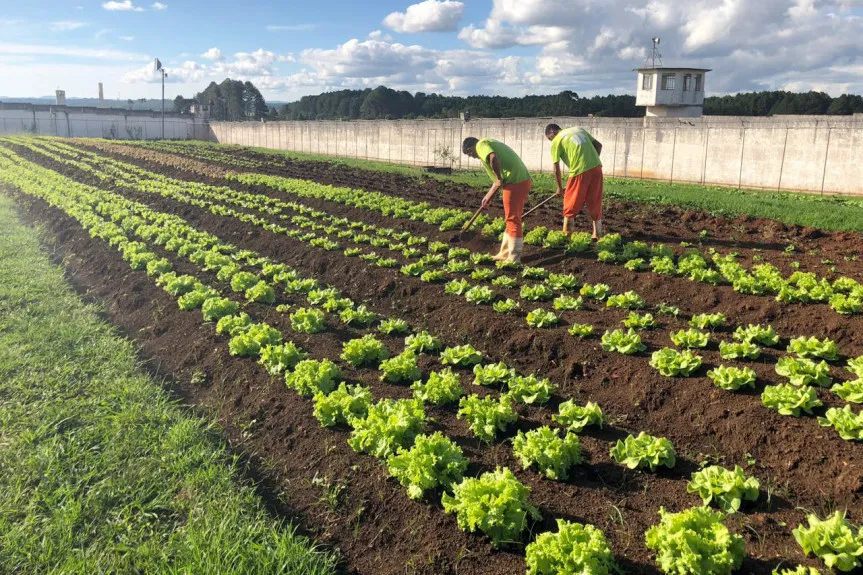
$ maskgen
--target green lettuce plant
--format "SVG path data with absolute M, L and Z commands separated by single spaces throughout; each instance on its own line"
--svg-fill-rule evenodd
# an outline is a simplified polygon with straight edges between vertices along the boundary
M 510 369 L 505 363 L 501 362 L 496 364 L 478 365 L 473 367 L 474 378 L 473 385 L 492 386 L 498 386 L 506 384 L 510 379 L 516 375 L 515 370 Z
M 493 279 L 491 283 L 496 287 L 511 288 L 516 287 L 518 283 L 517 280 L 509 276 L 500 276 Z
M 410 350 L 406 350 L 400 354 L 381 362 L 379 368 L 382 371 L 381 380 L 391 383 L 411 383 L 420 379 L 422 375 L 421 371 L 418 366 L 416 354 Z
M 490 281 L 494 279 L 496 275 L 494 271 L 487 268 L 475 269 L 471 274 L 471 279 L 475 281 Z
M 289 316 L 292 329 L 298 332 L 312 334 L 324 331 L 325 327 L 324 319 L 325 315 L 323 311 L 315 308 L 299 308 Z
M 460 482 L 469 462 L 464 456 L 461 448 L 438 431 L 430 435 L 423 434 L 416 436 L 413 446 L 408 449 L 399 446 L 397 454 L 388 456 L 387 463 L 390 475 L 397 479 L 401 485 L 407 488 L 408 497 L 417 501 L 422 498 L 425 492 L 440 487 L 448 489 L 455 483 Z
M 570 335 L 573 335 L 583 339 L 593 334 L 594 332 L 594 328 L 592 325 L 586 324 L 573 323 L 567 330 Z
M 657 306 L 657 313 L 666 315 L 670 315 L 675 317 L 679 316 L 680 312 L 680 308 L 663 302 Z
M 716 386 L 729 391 L 735 391 L 743 387 L 755 388 L 756 376 L 755 371 L 748 367 L 741 368 L 734 366 L 727 366 L 721 365 L 708 371 L 707 375 Z
M 546 284 L 552 289 L 559 292 L 564 291 L 570 291 L 575 290 L 578 286 L 578 282 L 574 274 L 551 273 L 546 280 Z
M 566 480 L 569 475 L 569 468 L 583 461 L 579 439 L 576 434 L 567 432 L 562 438 L 559 430 L 544 426 L 525 433 L 521 431 L 513 438 L 513 452 L 519 459 L 523 468 L 527 469 L 534 465 L 547 477 L 554 480 Z
M 619 572 L 609 545 L 602 531 L 591 525 L 585 525 L 558 519 L 557 524 L 558 529 L 557 533 L 544 532 L 537 536 L 536 540 L 526 547 L 527 575 L 559 575 L 566 574 L 597 575 L 608 575 Z
M 646 306 L 643 298 L 635 292 L 630 290 L 625 293 L 609 296 L 605 305 L 610 308 L 635 309 L 640 309 Z
M 763 406 L 776 410 L 783 415 L 799 417 L 802 411 L 811 414 L 813 409 L 822 405 L 814 389 L 807 386 L 803 387 L 787 384 L 773 386 L 766 386 L 761 396 Z
M 482 353 L 469 344 L 464 345 L 448 347 L 441 353 L 441 362 L 445 365 L 449 365 L 465 367 L 469 367 L 480 363 L 483 357 Z
M 691 480 L 687 486 L 687 492 L 699 494 L 705 506 L 713 504 L 726 513 L 733 513 L 739 510 L 743 500 L 754 501 L 758 499 L 760 486 L 758 479 L 754 477 L 747 477 L 741 467 L 737 466 L 731 471 L 720 466 L 708 466 L 692 474 Z
M 361 305 L 354 309 L 345 309 L 340 314 L 340 320 L 347 325 L 354 325 L 366 327 L 369 326 L 379 319 L 377 314 L 370 310 L 365 305 Z
M 342 376 L 340 368 L 328 359 L 320 360 L 305 359 L 297 363 L 293 370 L 285 376 L 286 386 L 303 396 L 312 396 L 318 393 L 328 394 L 336 387 L 336 383 Z
M 405 337 L 405 348 L 413 351 L 418 354 L 428 354 L 438 352 L 442 347 L 442 343 L 438 338 L 426 331 L 421 332 Z
M 497 301 L 492 304 L 492 308 L 495 312 L 500 313 L 508 313 L 520 308 L 520 305 L 517 301 L 510 298 L 505 299 Z
M 356 451 L 367 453 L 379 458 L 384 459 L 395 453 L 398 448 L 406 448 L 411 445 L 426 420 L 422 402 L 416 399 L 407 399 L 395 400 L 386 398 L 369 407 L 366 418 L 352 420 L 353 431 L 347 443 Z
M 808 526 L 800 525 L 791 532 L 793 536 L 802 549 L 805 555 L 814 555 L 824 561 L 828 568 L 844 572 L 850 572 L 861 566 L 861 557 L 863 557 L 863 529 L 856 528 L 848 522 L 844 513 L 837 510 L 825 519 L 820 519 L 816 514 L 809 514 L 807 518 Z
M 259 361 L 267 370 L 273 376 L 280 375 L 294 368 L 298 362 L 305 358 L 307 354 L 293 343 L 289 341 L 279 345 L 268 345 L 262 348 Z
M 444 271 L 440 270 L 430 270 L 422 273 L 420 277 L 421 281 L 428 283 L 439 283 L 445 281 L 446 275 Z
M 554 298 L 554 293 L 551 288 L 544 284 L 537 284 L 533 285 L 523 285 L 520 291 L 520 298 L 531 301 L 546 301 Z
M 547 248 L 564 248 L 568 243 L 569 239 L 563 231 L 557 230 L 548 232 L 542 243 L 542 247 Z
M 222 335 L 228 335 L 233 336 L 245 332 L 252 323 L 251 319 L 246 312 L 240 312 L 239 314 L 226 316 L 219 319 L 216 326 L 216 333 Z
M 702 366 L 702 358 L 688 349 L 681 351 L 671 348 L 664 348 L 654 352 L 651 357 L 650 365 L 656 369 L 664 376 L 669 377 L 681 376 L 688 377 Z
M 579 293 L 582 296 L 600 301 L 604 300 L 611 292 L 610 286 L 601 283 L 593 285 L 589 284 L 584 284 L 581 288 Z
M 640 335 L 634 330 L 630 328 L 625 332 L 618 329 L 611 331 L 606 331 L 601 340 L 602 348 L 606 351 L 614 351 L 626 355 L 631 355 L 645 350 L 647 348 L 642 343 Z
M 720 341 L 719 346 L 720 355 L 723 359 L 754 360 L 760 358 L 761 350 L 757 344 L 745 342 L 738 342 Z
M 508 468 L 498 468 L 493 472 L 487 472 L 476 478 L 465 478 L 459 483 L 453 486 L 453 496 L 446 492 L 441 499 L 445 513 L 455 513 L 460 529 L 470 532 L 480 531 L 491 539 L 493 547 L 498 548 L 505 544 L 519 541 L 522 532 L 526 529 L 530 518 L 540 519 L 539 511 L 528 503 L 530 489 L 519 482 Z
M 849 359 L 846 365 L 848 370 L 853 373 L 859 378 L 863 378 L 863 356 L 860 357 Z
M 355 367 L 375 365 L 376 366 L 389 357 L 389 351 L 383 343 L 371 334 L 367 334 L 360 338 L 353 339 L 343 344 L 343 350 L 341 358 Z
M 831 392 L 847 402 L 854 403 L 863 403 L 863 378 L 858 378 L 858 379 L 844 382 L 840 384 L 836 384 L 831 387 Z
M 353 420 L 365 418 L 372 401 L 372 395 L 369 388 L 358 385 L 348 385 L 342 381 L 337 388 L 329 393 L 319 392 L 315 393 L 313 401 L 314 405 L 314 414 L 323 427 L 329 427 L 342 424 L 352 425 Z
M 555 391 L 557 387 L 547 378 L 540 378 L 532 374 L 533 375 L 523 376 L 516 375 L 510 378 L 508 385 L 508 396 L 516 402 L 530 405 L 535 404 L 543 404 L 547 402 Z
M 476 305 L 487 304 L 493 300 L 495 296 L 494 292 L 489 288 L 485 286 L 475 286 L 465 292 L 464 296 L 468 303 L 471 303 Z
M 276 345 L 282 342 L 282 337 L 279 331 L 266 324 L 259 323 L 250 325 L 246 330 L 241 333 L 232 336 L 229 342 L 229 354 L 239 356 L 258 356 L 262 347 L 269 345 Z
M 553 305 L 554 309 L 562 311 L 583 309 L 583 298 L 566 295 L 562 295 L 554 299 Z
M 415 397 L 426 403 L 438 406 L 446 405 L 454 402 L 464 395 L 464 390 L 461 384 L 461 378 L 460 374 L 453 372 L 450 368 L 446 368 L 440 371 L 430 373 L 428 380 L 424 382 L 420 380 L 415 381 L 411 386 Z
M 482 441 L 491 442 L 496 438 L 498 432 L 506 431 L 507 425 L 516 421 L 518 416 L 514 409 L 512 401 L 506 394 L 496 398 L 488 396 L 483 398 L 473 394 L 460 399 L 457 417 L 465 420 L 476 437 Z
M 526 317 L 527 326 L 534 328 L 547 328 L 555 326 L 559 321 L 557 316 L 551 311 L 540 308 L 537 308 L 528 313 Z
M 391 318 L 389 319 L 385 319 L 381 321 L 378 327 L 378 331 L 386 335 L 405 334 L 410 331 L 410 327 L 407 321 L 399 318 Z
M 579 405 L 571 399 L 559 404 L 558 413 L 552 417 L 553 421 L 559 424 L 568 430 L 577 433 L 581 431 L 587 426 L 594 425 L 601 427 L 605 421 L 605 417 L 598 404 L 592 402 L 588 402 L 584 405 Z
M 676 453 L 672 444 L 668 439 L 651 436 L 641 431 L 637 436 L 628 435 L 624 440 L 618 440 L 615 446 L 611 449 L 610 454 L 615 461 L 624 465 L 630 469 L 645 468 L 654 471 L 661 466 L 672 468 L 676 465 Z
M 264 281 L 261 280 L 245 291 L 245 297 L 247 301 L 260 303 L 273 304 L 276 298 L 274 289 Z
M 444 292 L 448 295 L 463 295 L 471 288 L 471 284 L 465 279 L 455 279 L 457 280 L 452 280 L 446 284 L 444 288 Z
M 798 386 L 808 386 L 812 385 L 822 387 L 830 386 L 832 382 L 829 367 L 826 362 L 822 361 L 818 363 L 808 359 L 788 357 L 779 358 L 775 367 L 775 370 L 778 375 L 788 378 L 791 384 Z
M 685 349 L 705 348 L 709 341 L 710 337 L 709 333 L 700 331 L 695 329 L 689 329 L 687 330 L 681 330 L 675 333 L 670 336 L 673 343 L 679 347 Z
M 674 575 L 729 575 L 739 568 L 745 556 L 745 544 L 743 538 L 730 532 L 723 522 L 724 514 L 702 507 L 694 507 L 679 513 L 670 513 L 660 508 L 660 523 L 648 529 L 645 536 L 647 547 L 656 553 L 656 562 L 663 573 Z
M 530 245 L 540 246 L 549 232 L 548 228 L 542 226 L 538 226 L 525 233 L 523 240 L 525 244 Z
M 252 273 L 243 271 L 244 272 L 239 272 L 234 275 L 231 280 L 231 289 L 235 292 L 244 292 L 255 285 L 259 281 L 256 275 Z
M 842 409 L 836 408 L 831 408 L 827 410 L 824 417 L 819 417 L 818 422 L 823 427 L 828 427 L 832 426 L 839 434 L 842 439 L 849 440 L 863 441 L 863 412 L 855 414 L 852 410 L 850 405 L 846 404 Z
M 540 267 L 533 267 L 527 266 L 522 270 L 521 277 L 528 279 L 545 279 L 549 276 L 549 272 L 547 272 L 544 268 Z
M 820 340 L 815 337 L 800 337 L 791 340 L 787 349 L 788 352 L 797 354 L 800 358 L 818 358 L 830 361 L 834 361 L 838 359 L 838 347 L 834 341 L 828 339 Z
M 205 300 L 202 304 L 202 313 L 205 321 L 216 321 L 226 316 L 232 316 L 238 313 L 239 307 L 237 303 L 227 298 L 213 297 Z
M 649 313 L 641 314 L 633 311 L 621 322 L 625 327 L 639 330 L 650 329 L 656 326 L 656 323 L 653 315 Z
M 578 232 L 570 235 L 569 242 L 565 249 L 569 253 L 583 253 L 589 251 L 592 244 L 592 238 L 590 234 L 586 232 Z
M 703 330 L 708 329 L 712 329 L 723 326 L 727 320 L 726 316 L 721 313 L 715 313 L 711 314 L 701 314 L 693 315 L 689 322 L 691 326 Z

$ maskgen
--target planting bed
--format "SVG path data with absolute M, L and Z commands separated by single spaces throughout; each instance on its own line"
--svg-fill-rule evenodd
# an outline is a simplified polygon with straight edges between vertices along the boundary
M 824 302 L 783 304 L 770 295 L 744 295 L 731 287 L 601 263 L 593 251 L 572 255 L 557 249 L 529 246 L 524 262 L 549 274 L 572 274 L 580 285 L 606 283 L 615 296 L 634 289 L 658 325 L 639 334 L 647 349 L 631 356 L 603 349 L 600 335 L 619 328 L 630 312 L 584 296 L 577 310 L 554 310 L 561 324 L 547 329 L 528 327 L 525 315 L 535 308 L 553 311 L 552 301 L 528 301 L 520 290 L 544 282 L 476 260 L 469 269 L 512 279 L 517 287 L 503 287 L 439 265 L 444 283 L 428 283 L 403 270 L 438 242 L 477 254 L 495 249 L 496 240 L 475 232 L 462 241 L 426 222 L 388 216 L 368 206 L 347 206 L 323 186 L 299 184 L 280 176 L 354 187 L 459 210 L 470 210 L 479 195 L 464 187 L 308 162 L 278 161 L 264 154 L 165 144 L 164 149 L 101 142 L 10 139 L 0 142 L 7 184 L 20 188 L 16 196 L 31 220 L 46 224 L 56 239 L 55 247 L 77 286 L 107 302 L 113 321 L 139 342 L 154 371 L 176 380 L 191 401 L 215 412 L 239 448 L 255 457 L 268 486 L 310 532 L 343 552 L 346 571 L 360 573 L 523 573 L 525 546 L 542 532 L 556 531 L 555 519 L 595 525 L 605 533 L 618 565 L 626 573 L 660 573 L 643 536 L 659 520 L 659 507 L 676 512 L 701 504 L 697 495 L 686 492 L 690 476 L 702 465 L 740 466 L 761 482 L 760 498 L 724 520 L 745 541 L 746 555 L 739 572 L 770 573 L 778 563 L 820 565 L 813 557 L 806 558 L 790 533 L 811 511 L 823 518 L 838 507 L 856 524 L 862 520 L 863 460 L 859 445 L 809 416 L 789 417 L 761 405 L 762 388 L 786 382 L 774 369 L 791 338 L 810 335 L 836 342 L 841 357 L 829 364 L 836 383 L 855 379 L 844 363 L 863 354 L 863 314 L 839 314 Z M 383 316 L 406 319 L 413 331 L 428 330 L 448 346 L 471 344 L 484 353 L 484 363 L 504 362 L 520 374 L 547 377 L 557 388 L 548 402 L 517 403 L 518 420 L 489 443 L 478 440 L 455 406 L 426 406 L 425 432 L 439 431 L 458 445 L 469 462 L 466 478 L 506 466 L 531 490 L 528 500 L 542 517 L 528 522 L 518 540 L 495 549 L 481 533 L 466 535 L 440 505 L 440 488 L 413 502 L 377 458 L 349 448 L 350 427 L 323 428 L 312 414 L 312 401 L 297 394 L 251 359 L 230 356 L 227 338 L 202 321 L 201 311 L 183 312 L 146 271 L 132 271 L 116 248 L 88 233 L 54 193 L 68 188 L 88 200 L 82 205 L 175 215 L 209 240 L 251 251 L 242 265 L 276 288 L 274 303 L 251 303 L 243 307 L 255 321 L 264 321 L 316 359 L 328 358 L 340 365 L 345 381 L 367 385 L 375 399 L 412 397 L 409 385 L 382 382 L 377 368 L 355 368 L 339 359 L 344 342 L 374 333 L 395 356 L 404 349 L 403 336 L 377 334 L 375 329 L 342 324 L 337 314 L 327 312 L 324 332 L 304 335 L 291 329 L 290 312 L 309 305 L 304 297 L 261 271 L 260 256 L 328 285 Z M 850 257 L 863 246 L 858 234 L 826 233 L 763 221 L 730 220 L 664 207 L 610 203 L 606 222 L 627 241 L 664 242 L 681 256 L 680 240 L 738 254 L 745 266 L 770 262 L 786 277 L 801 269 L 832 279 L 842 276 L 861 281 L 862 266 Z M 552 426 L 561 401 L 598 402 L 607 419 L 603 428 L 589 427 L 579 434 L 585 462 L 574 466 L 567 481 L 555 481 L 521 465 L 508 439 L 541 426 Z M 728 318 L 699 353 L 704 363 L 689 377 L 665 377 L 651 366 L 651 352 L 674 346 L 669 336 L 689 327 L 690 315 L 717 312 Z M 629 470 L 608 455 L 615 442 L 642 431 L 671 440 L 677 452 L 676 466 L 654 472 Z M 782 340 L 751 361 L 722 358 L 718 342 L 731 341 L 735 326 L 771 324 Z M 242 299 L 217 272 L 148 237 L 134 237 L 179 273 L 189 274 L 229 298 Z M 518 301 L 522 309 L 504 314 L 446 291 L 452 279 L 490 288 L 496 298 Z M 353 241 L 350 224 L 362 225 L 373 238 L 381 228 L 425 238 L 414 257 L 401 248 Z M 754 390 L 731 392 L 714 386 L 705 373 L 721 364 L 751 368 L 758 376 Z M 471 371 L 459 368 L 465 393 L 498 398 L 505 388 L 473 386 Z M 827 388 L 818 388 L 816 416 L 847 403 Z M 439 357 L 422 355 L 418 363 L 423 380 L 442 367 Z M 592 324 L 596 334 L 583 340 L 566 332 L 572 324 Z M 553 209 L 543 210 L 532 225 L 557 225 Z M 355 256 L 374 252 L 393 261 L 395 268 Z M 680 307 L 679 316 L 658 313 L 660 303 Z M 449 260 L 467 261 L 467 257 L 443 253 Z

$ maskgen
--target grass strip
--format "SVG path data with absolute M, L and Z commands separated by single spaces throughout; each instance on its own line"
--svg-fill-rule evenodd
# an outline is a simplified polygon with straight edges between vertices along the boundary
M 227 452 L 215 426 L 189 414 L 138 366 L 134 346 L 97 317 L 97 308 L 83 304 L 40 248 L 35 232 L 18 221 L 10 198 L 0 195 L 0 471 L 0 573 L 144 573 L 333 574 L 335 558 L 295 532 L 293 527 L 268 515 L 251 486 L 241 483 L 237 460 Z

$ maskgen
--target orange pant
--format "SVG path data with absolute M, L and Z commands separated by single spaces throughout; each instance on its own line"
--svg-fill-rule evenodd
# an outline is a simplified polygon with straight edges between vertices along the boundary
M 574 218 L 586 204 L 588 213 L 591 219 L 595 221 L 602 219 L 603 178 L 602 167 L 598 166 L 574 177 L 567 179 L 563 202 L 563 217 Z
M 532 180 L 527 180 L 522 182 L 514 184 L 504 184 L 502 196 L 503 202 L 506 225 L 506 232 L 510 237 L 519 238 L 523 237 L 522 218 L 525 204 L 532 185 Z

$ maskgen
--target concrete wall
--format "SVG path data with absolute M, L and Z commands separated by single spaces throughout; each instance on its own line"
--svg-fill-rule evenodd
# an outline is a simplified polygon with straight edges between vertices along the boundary
M 606 175 L 737 187 L 863 195 L 863 117 L 786 117 L 777 118 L 732 118 L 726 117 L 617 119 L 595 118 L 535 118 L 474 120 L 466 123 L 456 120 L 260 122 L 211 122 L 210 139 L 216 142 L 417 165 L 449 165 L 436 151 L 446 150 L 455 157 L 455 168 L 480 168 L 479 162 L 460 154 L 460 141 L 468 136 L 497 138 L 513 148 L 532 171 L 551 171 L 549 143 L 543 136 L 544 126 L 552 121 L 563 126 L 582 125 L 603 143 L 602 158 Z
M 157 139 L 161 137 L 162 118 L 160 113 L 97 108 L 19 104 L 0 104 L 0 135 L 26 133 L 67 137 L 89 137 L 127 139 Z M 205 124 L 188 115 L 165 114 L 165 139 L 208 139 L 209 129 Z

